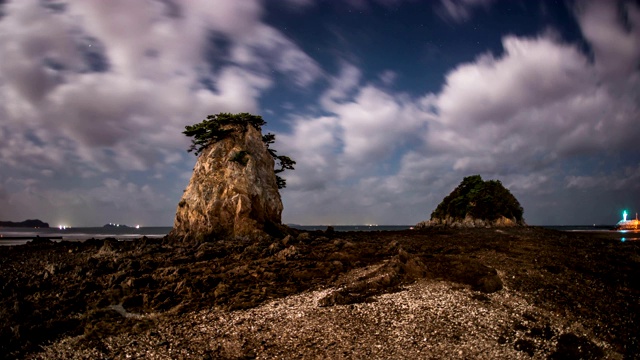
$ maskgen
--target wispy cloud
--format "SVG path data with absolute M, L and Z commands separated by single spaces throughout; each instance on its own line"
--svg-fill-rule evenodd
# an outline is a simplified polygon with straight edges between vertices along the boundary
M 600 15 L 602 2 L 586 4 L 577 12 L 580 25 L 596 55 L 593 60 L 575 44 L 565 42 L 547 32 L 535 37 L 507 36 L 503 38 L 504 53 L 498 56 L 488 52 L 478 56 L 475 61 L 458 65 L 447 74 L 441 92 L 416 98 L 382 89 L 361 79 L 361 70 L 347 63 L 323 98 L 324 110 L 331 113 L 331 126 L 324 129 L 322 138 L 332 151 L 324 153 L 308 150 L 310 154 L 322 154 L 316 163 L 331 163 L 333 170 L 325 175 L 332 180 L 321 197 L 316 187 L 312 197 L 302 186 L 284 194 L 291 202 L 304 201 L 313 208 L 332 208 L 332 220 L 337 222 L 362 209 L 372 213 L 371 204 L 382 206 L 392 200 L 395 204 L 385 218 L 392 222 L 428 217 L 428 212 L 466 175 L 480 173 L 489 178 L 499 178 L 517 194 L 544 195 L 555 189 L 602 186 L 606 183 L 627 187 L 634 174 L 614 174 L 605 178 L 581 174 L 579 169 L 568 170 L 575 175 L 561 176 L 572 162 L 591 157 L 606 158 L 607 154 L 617 154 L 633 146 L 638 138 L 640 71 L 628 64 L 639 64 L 640 57 L 636 51 L 616 44 L 626 44 L 640 34 L 635 19 L 637 8 L 629 7 L 629 26 L 623 31 L 619 17 Z M 323 172 L 304 171 L 296 175 L 297 184 L 310 183 Z M 300 147 L 291 151 L 305 154 L 304 132 L 289 134 Z M 311 126 L 320 120 L 301 117 L 294 121 L 296 129 Z M 616 29 L 596 39 L 589 33 L 594 26 Z M 613 49 L 615 60 L 600 54 L 605 43 Z M 394 168 L 380 171 L 381 163 Z M 609 3 L 607 12 L 613 11 L 614 5 Z M 464 3 L 473 7 L 481 3 Z M 625 180 L 613 181 L 616 176 Z M 527 204 L 535 212 L 534 204 Z M 623 77 L 609 75 L 627 74 Z
M 0 167 L 0 199 L 11 206 L 0 207 L 0 218 L 20 219 L 25 217 L 60 218 L 76 214 L 87 222 L 117 213 L 125 224 L 135 214 L 170 225 L 174 209 L 196 158 L 184 151 L 189 140 L 179 135 L 185 126 L 216 112 L 262 112 L 261 105 L 274 89 L 291 88 L 307 96 L 302 107 L 293 96 L 280 99 L 291 114 L 278 122 L 278 149 L 298 161 L 295 171 L 286 174 L 289 187 L 284 191 L 285 221 L 338 223 L 361 222 L 413 223 L 428 217 L 430 211 L 466 174 L 479 173 L 488 178 L 498 178 L 524 199 L 556 195 L 563 190 L 626 188 L 638 176 L 633 149 L 640 134 L 636 121 L 640 116 L 640 8 L 629 1 L 621 6 L 605 1 L 578 2 L 573 12 L 585 43 L 577 44 L 547 30 L 533 36 L 502 35 L 502 53 L 479 52 L 474 60 L 452 65 L 438 91 L 402 89 L 405 77 L 400 65 L 377 68 L 341 47 L 340 57 L 320 64 L 291 37 L 266 22 L 264 2 L 253 0 L 189 1 L 127 1 L 71 0 L 55 7 L 37 0 L 23 0 L 3 3 L 0 24 Z M 488 0 L 443 0 L 436 4 L 440 15 L 454 23 L 471 20 L 477 11 L 491 11 L 496 4 Z M 400 0 L 353 1 L 348 6 L 372 12 L 404 5 Z M 321 8 L 323 4 L 305 0 L 289 0 L 286 6 L 297 14 Z M 524 206 L 539 214 L 541 205 L 532 203 Z
M 480 8 L 489 8 L 496 0 L 440 0 L 440 5 L 438 12 L 443 19 L 450 19 L 456 22 L 462 22 L 471 18 L 473 12 Z

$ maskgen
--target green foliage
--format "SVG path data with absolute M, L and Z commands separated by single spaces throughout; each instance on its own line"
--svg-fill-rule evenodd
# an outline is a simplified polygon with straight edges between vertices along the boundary
M 499 180 L 495 180 L 483 181 L 480 175 L 472 175 L 464 178 L 460 185 L 444 198 L 431 215 L 432 218 L 443 218 L 448 215 L 454 218 L 462 219 L 467 215 L 480 219 L 495 220 L 501 216 L 518 221 L 523 220 L 523 209 L 516 198 L 502 184 Z
M 263 136 L 263 141 L 267 147 L 267 149 L 270 154 L 276 162 L 276 164 L 279 168 L 274 169 L 275 175 L 276 173 L 276 178 L 278 189 L 286 188 L 286 180 L 278 175 L 280 173 L 286 170 L 294 170 L 294 165 L 297 163 L 289 157 L 284 155 L 277 155 L 277 151 L 269 147 L 275 140 L 275 134 L 269 133 Z
M 215 115 L 208 115 L 206 119 L 199 123 L 189 126 L 185 126 L 184 134 L 193 140 L 187 152 L 195 151 L 195 155 L 197 156 L 210 145 L 222 140 L 231 134 L 234 130 L 233 126 L 236 126 L 245 131 L 249 125 L 261 132 L 262 126 L 266 124 L 261 116 L 248 113 L 231 114 L 229 113 L 220 113 Z M 277 151 L 269 146 L 275 142 L 275 135 L 271 133 L 262 136 L 262 140 L 265 144 L 269 153 L 277 163 L 278 168 L 274 169 L 279 190 L 286 187 L 286 180 L 277 175 L 285 170 L 294 170 L 294 165 L 297 163 L 287 156 L 281 155 L 277 155 Z M 243 165 L 247 165 L 246 151 L 240 151 L 233 156 L 230 160 Z
M 225 113 L 220 113 L 215 115 L 208 115 L 206 119 L 199 123 L 189 126 L 185 126 L 184 134 L 189 137 L 193 137 L 191 147 L 187 150 L 190 152 L 195 151 L 196 156 L 200 154 L 206 147 L 227 137 L 233 130 L 228 128 L 231 125 L 239 125 L 246 131 L 247 126 L 250 125 L 260 131 L 262 126 L 266 124 L 261 116 L 244 113 L 235 114 Z
M 244 166 L 246 166 L 248 162 L 247 154 L 248 156 L 249 154 L 247 151 L 243 150 L 234 154 L 230 160 L 236 162 L 241 165 Z

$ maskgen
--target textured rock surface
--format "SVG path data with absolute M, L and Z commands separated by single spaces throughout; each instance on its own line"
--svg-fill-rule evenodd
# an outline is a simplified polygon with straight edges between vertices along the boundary
M 640 322 L 640 241 L 620 241 L 620 232 L 579 233 L 551 231 L 533 227 L 493 229 L 466 229 L 432 228 L 423 231 L 304 233 L 289 235 L 286 241 L 273 239 L 206 242 L 198 246 L 144 238 L 136 241 L 90 240 L 83 242 L 51 242 L 2 248 L 0 262 L 0 359 L 116 359 L 267 358 L 548 359 L 635 359 L 640 350 L 637 332 Z
M 194 168 L 192 177 L 178 205 L 171 238 L 194 242 L 205 240 L 210 236 L 225 237 L 236 237 L 245 236 L 254 238 L 264 236 L 271 225 L 281 224 L 281 213 L 283 208 L 278 189 L 274 172 L 274 161 L 263 142 L 261 133 L 252 126 L 242 127 L 236 126 L 235 131 L 223 140 L 211 145 L 201 153 Z
M 519 222 L 514 219 L 510 219 L 502 216 L 494 220 L 483 219 L 479 219 L 467 216 L 463 219 L 453 218 L 455 217 L 447 216 L 443 218 L 433 218 L 429 220 L 418 223 L 415 227 L 422 228 L 433 226 L 446 226 L 456 228 L 465 228 L 488 227 L 509 227 L 526 225 L 523 221 Z

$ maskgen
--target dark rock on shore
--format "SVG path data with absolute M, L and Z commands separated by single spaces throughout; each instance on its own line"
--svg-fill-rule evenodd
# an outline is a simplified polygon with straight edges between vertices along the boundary
M 125 242 L 110 239 L 5 247 L 0 255 L 0 299 L 4 305 L 0 313 L 0 354 L 7 358 L 20 358 L 37 352 L 44 343 L 64 337 L 80 336 L 77 346 L 93 349 L 108 357 L 120 357 L 104 343 L 107 336 L 149 336 L 167 321 L 211 308 L 224 312 L 251 309 L 305 292 L 327 289 L 318 300 L 317 311 L 378 303 L 384 294 L 402 293 L 415 283 L 452 283 L 451 291 L 459 293 L 464 289 L 479 316 L 507 289 L 540 310 L 513 324 L 503 322 L 503 335 L 495 340 L 513 351 L 540 356 L 547 354 L 556 358 L 598 358 L 603 352 L 602 343 L 609 344 L 606 350 L 631 358 L 639 351 L 637 332 L 640 322 L 640 243 L 624 243 L 591 235 L 566 233 L 533 228 L 455 230 L 434 228 L 420 231 L 331 233 L 301 233 L 281 239 L 218 241 L 186 246 L 149 238 Z M 551 319 L 544 312 L 555 314 L 572 323 L 580 323 L 581 335 L 557 326 L 548 326 Z M 267 354 L 257 344 L 251 351 Z
M 558 339 L 558 343 L 556 351 L 549 356 L 549 360 L 573 359 L 595 360 L 604 358 L 604 353 L 602 349 L 586 338 L 578 336 L 572 333 L 562 334 Z

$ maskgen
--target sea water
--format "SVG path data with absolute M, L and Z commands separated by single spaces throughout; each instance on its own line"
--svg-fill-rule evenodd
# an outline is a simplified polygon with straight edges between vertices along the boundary
M 131 240 L 140 238 L 144 236 L 151 238 L 162 238 L 170 232 L 172 227 L 80 227 L 63 229 L 55 228 L 0 228 L 0 246 L 21 245 L 31 241 L 27 239 L 3 240 L 2 237 L 33 237 L 38 236 L 43 238 L 52 237 L 60 237 L 66 241 L 82 241 L 92 238 L 100 239 L 109 238 L 115 238 L 119 240 Z M 606 234 L 622 241 L 640 241 L 640 232 L 634 231 L 612 231 L 613 226 L 605 225 L 597 226 L 578 225 L 580 226 L 543 226 L 541 227 L 557 230 L 573 232 L 582 232 Z M 334 231 L 395 231 L 412 229 L 412 225 L 333 225 Z M 297 225 L 289 224 L 290 227 L 301 230 L 308 231 L 326 230 L 329 225 Z
M 34 237 L 38 236 L 42 238 L 53 237 L 62 237 L 62 240 L 69 241 L 83 241 L 92 238 L 100 239 L 109 238 L 115 238 L 119 240 L 133 240 L 145 236 L 149 238 L 161 238 L 169 233 L 172 227 L 142 227 L 138 228 L 132 227 L 80 227 L 76 228 L 68 227 L 66 229 L 52 228 L 0 228 L 0 246 L 5 245 L 20 245 L 32 240 L 25 239 L 9 240 L 3 240 L 3 237 Z

